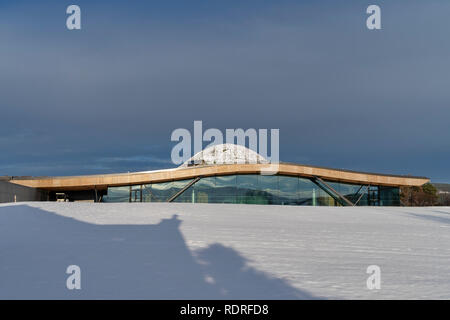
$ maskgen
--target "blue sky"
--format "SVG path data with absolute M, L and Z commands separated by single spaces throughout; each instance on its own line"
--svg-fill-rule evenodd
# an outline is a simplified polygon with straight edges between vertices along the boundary
M 345 1 L 195 1 L 2 1 L 0 7 L 0 175 L 69 175 L 134 171 L 171 167 L 170 152 L 175 143 L 170 141 L 171 132 L 177 128 L 192 129 L 194 120 L 202 120 L 205 128 L 280 128 L 280 157 L 283 161 L 357 170 L 427 176 L 436 182 L 450 182 L 450 89 L 450 45 L 448 16 L 450 5 L 449 1 Z M 382 11 L 382 31 L 368 31 L 365 26 L 365 10 L 369 4 L 379 4 Z M 65 28 L 66 9 L 69 4 L 78 4 L 82 11 L 82 30 L 70 31 Z

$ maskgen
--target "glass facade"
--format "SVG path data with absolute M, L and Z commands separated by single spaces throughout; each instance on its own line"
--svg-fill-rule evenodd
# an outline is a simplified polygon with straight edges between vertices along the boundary
M 257 204 L 327 206 L 340 206 L 349 204 L 342 197 L 354 204 L 360 206 L 396 206 L 400 205 L 399 187 L 370 186 L 335 182 L 328 182 L 322 183 L 314 179 L 293 176 L 273 175 L 242 174 L 236 175 L 205 177 L 193 183 L 194 179 L 183 180 L 141 185 L 118 187 L 109 187 L 107 194 L 103 199 L 104 202 L 166 202 L 170 200 L 174 202 L 197 203 L 224 203 Z
M 387 187 L 381 186 L 379 187 L 379 191 L 380 205 L 383 206 L 400 206 L 400 191 L 398 187 Z
M 103 197 L 103 202 L 166 202 L 178 192 L 181 190 L 194 179 L 189 179 L 187 180 L 183 180 L 152 184 L 138 185 L 119 187 L 109 187 L 106 196 Z
M 130 186 L 125 186 L 123 187 L 114 187 L 108 188 L 107 192 L 107 196 L 104 196 L 103 199 L 104 202 L 129 202 L 130 200 Z

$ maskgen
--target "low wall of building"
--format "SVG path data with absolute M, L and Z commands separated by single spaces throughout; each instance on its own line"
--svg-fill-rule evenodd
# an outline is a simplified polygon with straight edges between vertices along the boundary
M 19 185 L 11 183 L 7 181 L 0 181 L 0 203 L 12 202 L 35 201 L 44 201 L 48 200 L 48 192 L 34 188 Z

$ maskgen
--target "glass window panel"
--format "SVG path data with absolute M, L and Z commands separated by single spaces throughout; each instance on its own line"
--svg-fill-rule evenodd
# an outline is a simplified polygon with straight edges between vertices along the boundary
M 199 203 L 214 203 L 215 201 L 215 177 L 207 177 L 201 179 L 193 185 L 193 192 L 194 202 Z
M 184 188 L 188 183 L 192 181 L 192 179 L 185 180 L 173 181 L 168 182 L 158 183 L 152 184 L 150 191 L 152 195 L 151 200 L 157 202 L 165 202 L 167 201 L 178 192 Z
M 336 182 L 326 181 L 327 184 L 332 188 L 338 192 L 341 193 L 341 187 L 340 183 Z
M 335 199 L 326 192 L 321 188 L 318 188 L 316 195 L 317 195 L 317 205 L 320 206 L 335 206 L 336 204 L 336 203 Z
M 215 180 L 215 184 L 216 188 L 215 193 L 215 202 L 220 203 L 237 203 L 236 184 L 237 178 L 235 174 L 231 176 L 217 176 Z
M 153 200 L 153 195 L 151 191 L 151 184 L 147 184 L 142 186 L 142 201 L 145 202 L 154 202 L 155 200 L 154 198 Z
M 195 199 L 192 197 L 195 196 L 195 193 L 193 193 L 193 186 L 190 186 L 188 189 L 183 192 L 183 193 L 173 200 L 173 202 L 174 202 L 193 203 Z
M 281 204 L 279 197 L 279 185 L 278 183 L 279 177 L 275 175 L 273 176 L 265 175 L 262 175 L 258 176 L 258 184 L 260 189 L 265 195 L 269 204 Z
M 107 191 L 107 196 L 103 198 L 103 202 L 129 202 L 130 198 L 130 187 L 128 186 L 125 186 L 121 187 L 109 187 Z
M 237 185 L 237 203 L 248 204 L 268 204 L 268 198 L 263 191 L 259 190 L 258 179 L 258 175 L 238 175 L 236 183 Z
M 400 204 L 400 195 L 399 188 L 397 187 L 387 187 L 381 186 L 379 187 L 380 199 L 380 205 L 385 206 L 399 206 Z
M 297 204 L 299 197 L 298 189 L 299 185 L 299 181 L 298 177 L 283 176 L 279 176 L 279 201 L 281 205 L 293 205 Z
M 155 202 L 164 202 L 168 200 L 174 193 L 172 190 L 173 182 L 165 182 L 161 183 L 156 183 L 151 185 L 150 191 L 152 195 L 152 201 Z
M 298 204 L 301 205 L 317 205 L 316 202 L 317 192 L 319 187 L 312 182 L 311 180 L 304 178 L 299 178 L 298 192 L 299 196 Z
M 364 185 L 361 189 L 361 185 L 350 184 L 344 183 L 340 183 L 340 193 L 343 195 L 352 202 L 355 203 L 363 192 L 365 192 L 366 187 L 365 189 Z

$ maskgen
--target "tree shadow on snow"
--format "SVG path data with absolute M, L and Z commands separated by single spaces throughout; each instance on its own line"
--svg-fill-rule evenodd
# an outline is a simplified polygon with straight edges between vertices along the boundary
M 0 207 L 0 299 L 7 299 L 315 299 L 311 295 L 290 285 L 286 282 L 247 266 L 246 259 L 233 249 L 219 244 L 215 244 L 193 253 L 187 246 L 179 227 L 182 221 L 175 215 L 169 219 L 163 219 L 156 225 L 98 225 L 83 222 L 25 205 Z M 78 265 L 81 269 L 81 290 L 67 290 L 66 285 L 66 270 L 69 265 Z
M 431 221 L 439 223 L 450 224 L 450 218 L 438 216 L 436 215 L 424 214 L 412 213 L 408 213 L 408 215 L 412 216 L 419 219 Z
M 432 211 L 439 214 L 443 214 L 450 215 L 450 212 L 442 210 L 434 210 Z

